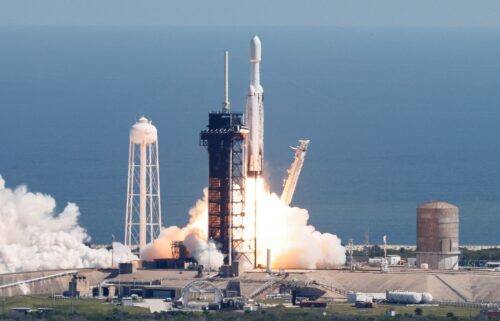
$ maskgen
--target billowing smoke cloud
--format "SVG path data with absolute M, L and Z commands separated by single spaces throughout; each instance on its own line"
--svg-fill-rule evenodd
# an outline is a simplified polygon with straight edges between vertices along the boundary
M 55 213 L 56 202 L 51 196 L 38 193 L 32 193 L 28 191 L 26 186 L 20 186 L 15 189 L 5 188 L 5 182 L 0 175 L 0 273 L 43 270 L 50 269 L 64 269 L 94 267 L 110 267 L 112 259 L 111 252 L 105 249 L 92 249 L 85 245 L 90 238 L 84 229 L 78 225 L 79 208 L 74 204 L 69 202 L 61 213 Z M 114 243 L 114 262 L 127 262 L 137 258 L 124 246 L 119 243 Z
M 207 242 L 208 234 L 208 192 L 206 187 L 203 192 L 204 194 L 203 199 L 197 201 L 194 207 L 190 209 L 189 213 L 190 219 L 188 225 L 182 228 L 173 226 L 163 229 L 158 239 L 144 249 L 141 253 L 141 259 L 146 260 L 152 260 L 156 258 L 173 258 L 171 242 L 182 241 L 187 250 L 196 260 L 200 264 L 207 268 L 214 269 L 218 269 L 223 263 L 224 256 L 217 248 L 213 242 Z
M 272 268 L 302 268 L 306 269 L 329 268 L 344 264 L 346 259 L 345 248 L 341 244 L 341 240 L 335 235 L 328 233 L 322 233 L 316 230 L 314 226 L 308 225 L 309 215 L 307 210 L 296 207 L 291 207 L 284 204 L 276 194 L 272 194 L 264 191 L 263 182 L 257 182 L 258 189 L 265 192 L 258 193 L 257 239 L 258 243 L 258 263 L 266 265 L 266 250 L 271 248 Z
M 253 206 L 255 197 L 258 198 L 257 238 L 258 242 L 258 264 L 266 265 L 266 250 L 271 248 L 272 258 L 272 264 L 274 268 L 328 268 L 344 264 L 346 259 L 345 250 L 337 236 L 329 233 L 321 233 L 308 223 L 309 215 L 307 210 L 295 207 L 290 207 L 284 204 L 277 195 L 265 191 L 263 180 L 259 179 L 256 183 L 253 179 L 247 179 L 247 205 L 246 212 L 250 217 L 254 212 Z M 183 241 L 187 249 L 199 263 L 212 268 L 217 268 L 223 264 L 223 256 L 213 243 L 207 243 L 208 215 L 207 206 L 208 202 L 207 191 L 205 188 L 203 199 L 197 201 L 196 205 L 189 211 L 190 219 L 188 225 L 183 228 L 172 226 L 163 230 L 159 238 L 141 253 L 141 259 L 150 260 L 157 258 L 172 258 L 171 242 L 178 241 Z M 248 233 L 253 235 L 253 222 L 247 229 Z

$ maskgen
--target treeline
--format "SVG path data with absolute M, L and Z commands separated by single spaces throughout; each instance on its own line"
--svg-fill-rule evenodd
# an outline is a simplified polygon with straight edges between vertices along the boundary
M 376 257 L 383 257 L 384 255 L 384 249 L 381 247 L 377 245 L 371 245 L 373 246 L 368 246 L 365 250 L 361 251 L 353 251 L 353 256 L 367 256 L 371 258 Z M 402 258 L 416 257 L 415 251 L 406 249 L 402 247 L 398 250 L 392 249 L 388 249 L 387 252 L 388 255 L 398 255 Z
M 469 265 L 468 262 L 479 262 L 496 261 L 500 261 L 500 249 L 496 248 L 492 248 L 477 250 L 470 250 L 465 248 L 461 248 L 461 254 L 460 256 L 462 265 Z M 364 251 L 353 251 L 354 256 L 383 257 L 384 256 L 384 252 L 383 248 L 377 245 L 368 246 Z M 388 249 L 387 252 L 388 255 L 399 255 L 403 258 L 416 257 L 416 253 L 414 250 L 410 250 L 403 248 L 398 249 L 400 250 Z
M 461 255 L 460 264 L 464 266 L 483 266 L 486 262 L 491 261 L 500 261 L 500 249 L 496 248 L 483 249 L 474 251 L 463 248 L 461 251 Z

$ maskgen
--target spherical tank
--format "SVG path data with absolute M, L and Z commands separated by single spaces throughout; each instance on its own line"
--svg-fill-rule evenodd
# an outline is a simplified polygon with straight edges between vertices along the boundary
M 149 122 L 147 118 L 141 117 L 132 127 L 130 131 L 130 137 L 131 141 L 135 144 L 154 144 L 157 140 L 157 131 L 156 127 Z
M 417 209 L 417 252 L 428 252 L 451 253 L 459 251 L 459 208 L 453 205 L 445 202 L 430 202 L 420 205 Z

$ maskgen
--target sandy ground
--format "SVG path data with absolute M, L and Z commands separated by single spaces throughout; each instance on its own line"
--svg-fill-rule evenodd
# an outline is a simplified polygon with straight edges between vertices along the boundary
M 169 311 L 171 308 L 171 303 L 164 302 L 162 299 L 146 299 L 143 301 L 138 303 L 134 303 L 134 306 L 144 307 L 149 309 L 151 313 L 166 311 Z
M 430 292 L 435 299 L 452 301 L 469 302 L 500 302 L 500 272 L 451 272 L 429 271 L 394 271 L 383 273 L 378 271 L 362 272 L 332 271 L 312 271 L 308 273 L 296 273 L 291 272 L 289 278 L 294 278 L 308 280 L 313 280 L 339 288 L 348 291 L 369 292 L 380 293 L 389 290 L 402 290 L 422 292 Z
M 423 292 L 430 292 L 436 300 L 441 300 L 463 302 L 500 302 L 500 272 L 482 271 L 450 271 L 410 270 L 398 269 L 383 273 L 377 270 L 350 272 L 343 270 L 290 270 L 285 273 L 269 275 L 261 271 L 252 271 L 245 273 L 238 278 L 224 278 L 216 277 L 214 273 L 198 278 L 195 271 L 165 270 L 140 270 L 132 274 L 121 275 L 111 274 L 106 270 L 79 270 L 79 274 L 85 275 L 88 287 L 95 286 L 103 281 L 117 284 L 124 283 L 133 283 L 146 285 L 155 284 L 163 287 L 182 288 L 194 280 L 207 279 L 221 289 L 227 289 L 230 282 L 239 282 L 242 295 L 249 296 L 259 289 L 265 289 L 256 297 L 264 299 L 266 294 L 276 292 L 282 283 L 298 283 L 302 285 L 317 287 L 326 292 L 323 297 L 336 300 L 344 298 L 347 291 L 381 293 L 390 290 L 401 290 Z M 40 282 L 29 284 L 29 294 L 43 294 L 60 293 L 67 289 L 70 277 L 66 276 Z M 57 271 L 44 272 L 8 274 L 0 275 L 0 285 L 47 275 Z M 20 295 L 25 294 L 20 287 L 16 286 L 1 291 L 0 295 Z M 163 304 L 153 302 L 150 308 L 162 310 Z

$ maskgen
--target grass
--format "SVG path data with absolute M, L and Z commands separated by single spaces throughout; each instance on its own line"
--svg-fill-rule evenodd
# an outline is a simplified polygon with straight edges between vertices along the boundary
M 335 315 L 339 316 L 336 320 L 398 320 L 399 318 L 392 319 L 385 317 L 386 310 L 391 309 L 397 310 L 400 316 L 405 316 L 415 315 L 415 309 L 418 307 L 422 309 L 422 316 L 431 319 L 445 320 L 446 315 L 451 312 L 459 319 L 471 319 L 479 315 L 479 309 L 471 308 L 444 306 L 415 306 L 393 305 L 376 305 L 370 309 L 358 309 L 347 303 L 332 303 L 326 309 L 316 308 L 285 308 L 280 306 L 247 314 L 233 311 L 225 311 L 214 313 L 198 313 L 178 312 L 174 314 L 162 315 L 160 319 L 165 320 L 248 320 L 256 321 L 263 320 L 326 320 Z M 53 308 L 64 318 L 60 320 L 73 320 L 72 314 L 80 316 L 79 320 L 152 320 L 156 318 L 146 309 L 137 307 L 119 306 L 104 303 L 98 300 L 85 299 L 73 300 L 68 299 L 62 300 L 54 300 L 50 298 L 41 296 L 21 296 L 5 298 L 5 302 L 0 298 L 1 308 L 0 312 L 5 317 L 11 307 L 28 307 L 32 308 L 47 307 Z M 411 317 L 410 320 L 419 319 Z M 328 315 L 326 319 L 324 314 Z
M 328 306 L 327 311 L 335 313 L 374 316 L 380 316 L 385 315 L 386 311 L 390 309 L 396 310 L 400 314 L 415 314 L 415 308 L 421 308 L 424 316 L 434 316 L 445 317 L 448 312 L 452 312 L 455 316 L 468 318 L 477 316 L 480 312 L 480 308 L 471 308 L 448 306 L 416 306 L 394 305 L 374 305 L 374 307 L 370 309 L 359 309 L 354 307 L 349 303 L 335 303 Z
M 351 303 L 330 303 L 327 308 L 323 310 L 316 308 L 296 308 L 293 310 L 325 311 L 331 313 L 365 316 L 381 316 L 385 315 L 386 311 L 390 309 L 396 310 L 400 314 L 415 314 L 415 308 L 421 308 L 424 316 L 440 316 L 445 317 L 449 311 L 458 317 L 472 317 L 477 316 L 480 312 L 480 308 L 471 308 L 448 306 L 416 306 L 394 305 L 376 305 L 372 308 L 366 309 L 361 309 L 353 307 Z M 260 302 L 268 304 L 281 304 L 285 301 L 267 299 Z
M 15 297 L 9 297 L 4 299 L 0 299 L 1 307 L 1 315 L 5 316 L 11 308 L 19 307 L 38 308 L 44 307 L 47 308 L 53 308 L 60 313 L 64 315 L 68 315 L 73 313 L 81 315 L 109 314 L 118 311 L 130 314 L 138 314 L 149 313 L 149 310 L 144 308 L 127 306 L 119 306 L 112 304 L 107 304 L 100 300 L 86 299 L 59 299 L 55 300 L 45 296 L 19 296 Z

